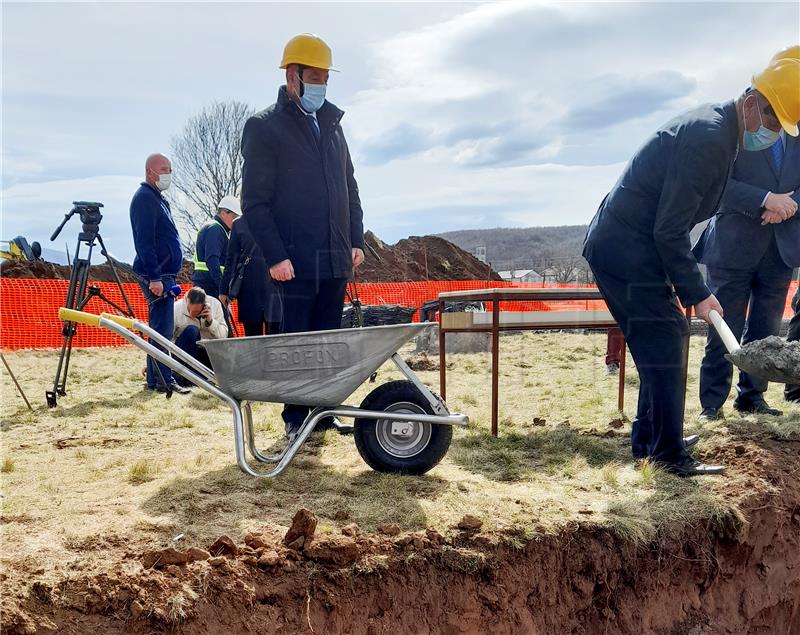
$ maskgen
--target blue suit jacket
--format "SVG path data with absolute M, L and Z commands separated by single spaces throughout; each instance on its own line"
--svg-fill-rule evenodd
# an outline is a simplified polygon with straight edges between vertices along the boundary
M 684 306 L 695 305 L 710 295 L 691 250 L 690 229 L 696 224 L 711 217 L 717 209 L 731 170 L 739 135 L 735 104 L 731 102 L 702 106 L 673 119 L 658 130 L 633 157 L 615 186 L 603 201 L 589 228 L 582 253 L 592 267 L 637 284 L 663 284 L 671 282 Z
M 699 239 L 694 251 L 700 261 L 711 267 L 745 270 L 755 270 L 768 248 L 774 234 L 780 256 L 788 268 L 800 267 L 800 218 L 797 214 L 788 220 L 778 224 L 761 225 L 761 216 L 764 210 L 761 204 L 767 192 L 783 193 L 794 191 L 793 199 L 800 204 L 800 139 L 787 135 L 783 163 L 779 174 L 771 149 L 756 152 L 740 151 L 734 165 L 733 173 L 717 213 Z

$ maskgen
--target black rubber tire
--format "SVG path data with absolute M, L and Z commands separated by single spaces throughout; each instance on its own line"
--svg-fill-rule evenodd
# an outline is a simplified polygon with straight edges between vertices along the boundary
M 354 438 L 358 451 L 366 463 L 375 470 L 381 472 L 417 475 L 424 474 L 438 464 L 449 449 L 453 433 L 451 425 L 425 424 L 414 424 L 416 444 L 403 448 L 404 439 L 390 434 L 391 422 L 386 420 L 364 419 L 355 419 Z M 416 412 L 420 414 L 435 414 L 429 402 L 409 380 L 389 382 L 381 385 L 367 395 L 361 404 L 361 409 L 377 411 L 395 411 Z

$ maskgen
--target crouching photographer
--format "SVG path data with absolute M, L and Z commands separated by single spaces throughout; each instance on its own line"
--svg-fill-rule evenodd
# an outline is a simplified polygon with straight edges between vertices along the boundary
M 206 352 L 202 347 L 197 345 L 200 339 L 213 339 L 224 338 L 228 336 L 228 328 L 225 321 L 221 303 L 215 298 L 206 294 L 204 290 L 198 287 L 194 287 L 181 299 L 174 303 L 174 328 L 173 341 L 180 348 L 206 366 L 210 367 L 210 362 Z M 191 385 L 189 381 L 179 376 L 175 376 L 180 385 Z

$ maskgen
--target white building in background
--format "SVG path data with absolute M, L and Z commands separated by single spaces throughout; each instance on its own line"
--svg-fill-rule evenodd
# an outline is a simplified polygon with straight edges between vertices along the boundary
M 542 275 L 531 269 L 511 269 L 513 270 L 499 271 L 498 273 L 503 280 L 514 282 L 529 282 L 538 283 L 543 281 Z
M 483 263 L 487 263 L 486 254 L 486 248 L 485 244 L 479 244 L 475 249 L 474 256 Z

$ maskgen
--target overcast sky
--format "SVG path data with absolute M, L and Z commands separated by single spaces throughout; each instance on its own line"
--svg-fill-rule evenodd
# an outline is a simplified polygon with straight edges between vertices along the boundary
M 632 153 L 650 132 L 674 115 L 697 104 L 734 99 L 777 50 L 800 40 L 799 3 L 562 3 L 528 2 L 472 3 L 96 3 L 2 3 L 2 239 L 20 234 L 62 251 L 67 242 L 72 250 L 79 228 L 75 218 L 55 244 L 47 239 L 75 199 L 98 200 L 105 204 L 101 231 L 112 254 L 129 261 L 133 255 L 128 213 L 130 199 L 142 178 L 144 158 L 153 151 L 164 151 L 189 117 L 214 101 L 234 99 L 260 109 L 273 103 L 283 78 L 278 66 L 285 41 L 299 32 L 316 32 L 332 46 L 337 73 L 332 74 L 327 97 L 347 113 L 343 121 L 361 190 L 366 226 L 389 243 L 407 236 L 470 228 L 575 224 L 586 223 Z

